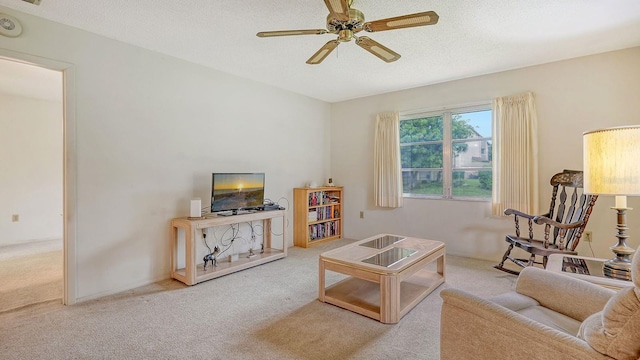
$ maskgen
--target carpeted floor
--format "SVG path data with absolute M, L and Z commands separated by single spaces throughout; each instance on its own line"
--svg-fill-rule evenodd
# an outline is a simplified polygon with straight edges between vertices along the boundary
M 46 358 L 51 359 L 365 359 L 439 359 L 439 324 L 441 299 L 438 295 L 442 288 L 456 287 L 484 297 L 512 290 L 516 277 L 493 269 L 493 263 L 451 256 L 447 257 L 447 281 L 395 325 L 388 325 L 317 300 L 317 259 L 321 252 L 346 244 L 350 240 L 340 240 L 307 249 L 290 248 L 287 258 L 212 280 L 190 287 L 173 280 L 167 280 L 115 295 L 70 306 L 40 305 L 0 314 L 0 359 Z M 337 281 L 343 276 L 327 272 L 327 285 Z
M 62 239 L 32 242 L 23 244 L 0 247 L 0 313 L 25 306 L 52 301 L 61 303 L 63 292 L 63 276 Z

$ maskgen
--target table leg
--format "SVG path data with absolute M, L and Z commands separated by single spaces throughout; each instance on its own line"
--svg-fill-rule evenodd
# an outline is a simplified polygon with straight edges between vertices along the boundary
M 265 249 L 270 248 L 271 248 L 271 219 L 266 219 L 264 220 L 263 221 L 263 244 Z
M 400 285 L 397 276 L 380 276 L 380 321 L 384 323 L 397 323 L 400 319 Z
M 177 256 L 178 248 L 177 250 L 178 240 L 178 230 L 179 229 L 174 226 L 172 226 L 171 233 L 170 245 L 171 247 L 170 251 L 171 255 L 170 261 L 171 277 L 175 279 L 175 275 L 177 263 Z
M 446 270 L 445 261 L 445 255 L 444 250 L 442 254 L 437 260 L 437 272 L 445 278 L 445 268 Z
M 188 285 L 194 285 L 195 283 L 196 272 L 195 249 L 195 244 L 194 244 L 196 233 L 195 228 L 191 227 L 190 229 L 185 229 L 185 257 L 186 255 L 185 264 L 185 274 Z
M 324 302 L 325 302 L 325 270 L 324 261 L 321 259 L 319 259 L 319 271 L 318 275 L 319 279 L 318 284 L 319 282 L 318 297 L 319 301 Z

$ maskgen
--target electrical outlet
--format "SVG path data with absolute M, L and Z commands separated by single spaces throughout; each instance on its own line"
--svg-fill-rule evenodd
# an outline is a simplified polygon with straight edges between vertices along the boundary
M 364 219 L 364 211 L 360 211 L 360 218 L 363 219 Z
M 12 222 L 18 222 L 19 220 L 19 214 L 13 214 L 12 217 Z
M 584 240 L 587 242 L 592 242 L 592 232 L 590 231 L 585 231 L 584 236 Z

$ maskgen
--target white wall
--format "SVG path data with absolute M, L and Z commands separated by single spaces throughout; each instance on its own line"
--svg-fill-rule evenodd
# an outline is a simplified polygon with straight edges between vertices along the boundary
M 36 240 L 53 239 L 61 239 L 63 230 L 62 205 L 62 103 L 58 101 L 50 101 L 0 94 L 0 246 Z M 19 214 L 19 222 L 12 222 L 12 214 Z M 62 87 L 60 78 L 60 93 Z
M 582 170 L 582 132 L 599 128 L 640 123 L 637 106 L 640 102 L 640 48 L 624 50 L 433 85 L 333 104 L 332 108 L 331 159 L 331 174 L 337 183 L 345 186 L 345 237 L 362 238 L 376 233 L 387 232 L 416 236 L 445 241 L 449 253 L 494 260 L 499 260 L 506 247 L 503 236 L 513 231 L 513 220 L 490 218 L 490 203 L 435 200 L 407 199 L 404 208 L 392 210 L 377 209 L 373 204 L 373 147 L 375 116 L 378 112 L 428 109 L 487 100 L 497 97 L 532 91 L 536 94 L 539 124 L 540 201 L 542 209 L 548 207 L 550 195 L 549 178 L 563 168 Z M 615 243 L 616 213 L 608 208 L 614 204 L 613 197 L 600 197 L 586 229 L 594 232 L 592 246 L 596 256 L 609 258 L 613 255 L 608 248 Z M 629 206 L 637 209 L 628 213 L 629 233 L 629 245 L 637 248 L 640 243 L 640 199 L 630 197 Z M 579 252 L 585 255 L 592 255 L 585 241 L 580 243 Z M 359 219 L 359 211 L 365 211 L 365 219 Z
M 310 179 L 322 180 L 328 176 L 329 156 L 330 106 L 326 103 L 237 77 L 55 23 L 0 7 L 1 11 L 19 18 L 25 30 L 18 39 L 0 37 L 0 48 L 74 64 L 75 72 L 75 96 L 77 188 L 77 299 L 83 300 L 130 288 L 169 277 L 169 219 L 189 215 L 189 200 L 193 197 L 203 198 L 203 207 L 209 203 L 211 172 L 266 172 L 266 196 L 275 200 L 285 196 L 292 204 L 293 187 L 301 186 Z M 288 243 L 292 244 L 292 220 L 287 229 Z
M 504 247 L 503 235 L 511 230 L 511 220 L 490 219 L 488 203 L 422 200 L 408 200 L 404 209 L 379 211 L 372 206 L 372 145 L 375 114 L 382 111 L 420 109 L 478 101 L 528 91 L 537 93 L 540 122 L 540 181 L 544 184 L 554 172 L 563 168 L 581 168 L 581 133 L 586 130 L 636 122 L 640 91 L 639 48 L 462 80 L 329 105 L 325 103 L 7 9 L 0 6 L 0 11 L 20 18 L 25 32 L 18 38 L 0 37 L 0 49 L 74 64 L 75 93 L 69 95 L 75 99 L 76 147 L 72 159 L 76 164 L 77 206 L 77 299 L 89 299 L 169 277 L 169 222 L 172 217 L 187 216 L 191 197 L 209 198 L 211 171 L 266 171 L 267 198 L 292 198 L 292 189 L 312 179 L 321 183 L 330 175 L 338 185 L 345 185 L 345 236 L 357 239 L 377 232 L 392 232 L 445 240 L 450 253 L 496 259 Z M 608 246 L 613 243 L 615 216 L 608 208 L 614 201 L 605 197 L 597 206 L 589 227 L 594 233 L 594 247 L 597 256 L 608 256 Z M 632 245 L 639 246 L 640 202 L 630 198 L 629 205 L 639 209 L 630 213 Z M 286 232 L 291 245 L 292 220 Z M 357 218 L 360 210 L 366 210 L 365 220 Z M 547 202 L 548 192 L 542 191 L 541 199 Z

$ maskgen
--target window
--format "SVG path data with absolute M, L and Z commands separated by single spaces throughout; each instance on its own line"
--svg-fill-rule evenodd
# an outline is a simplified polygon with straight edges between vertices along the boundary
M 492 112 L 490 103 L 479 106 L 432 112 L 426 112 L 402 115 L 400 125 L 400 141 L 403 182 L 403 193 L 405 197 L 417 197 L 469 199 L 490 199 L 492 184 L 492 141 L 491 136 Z

